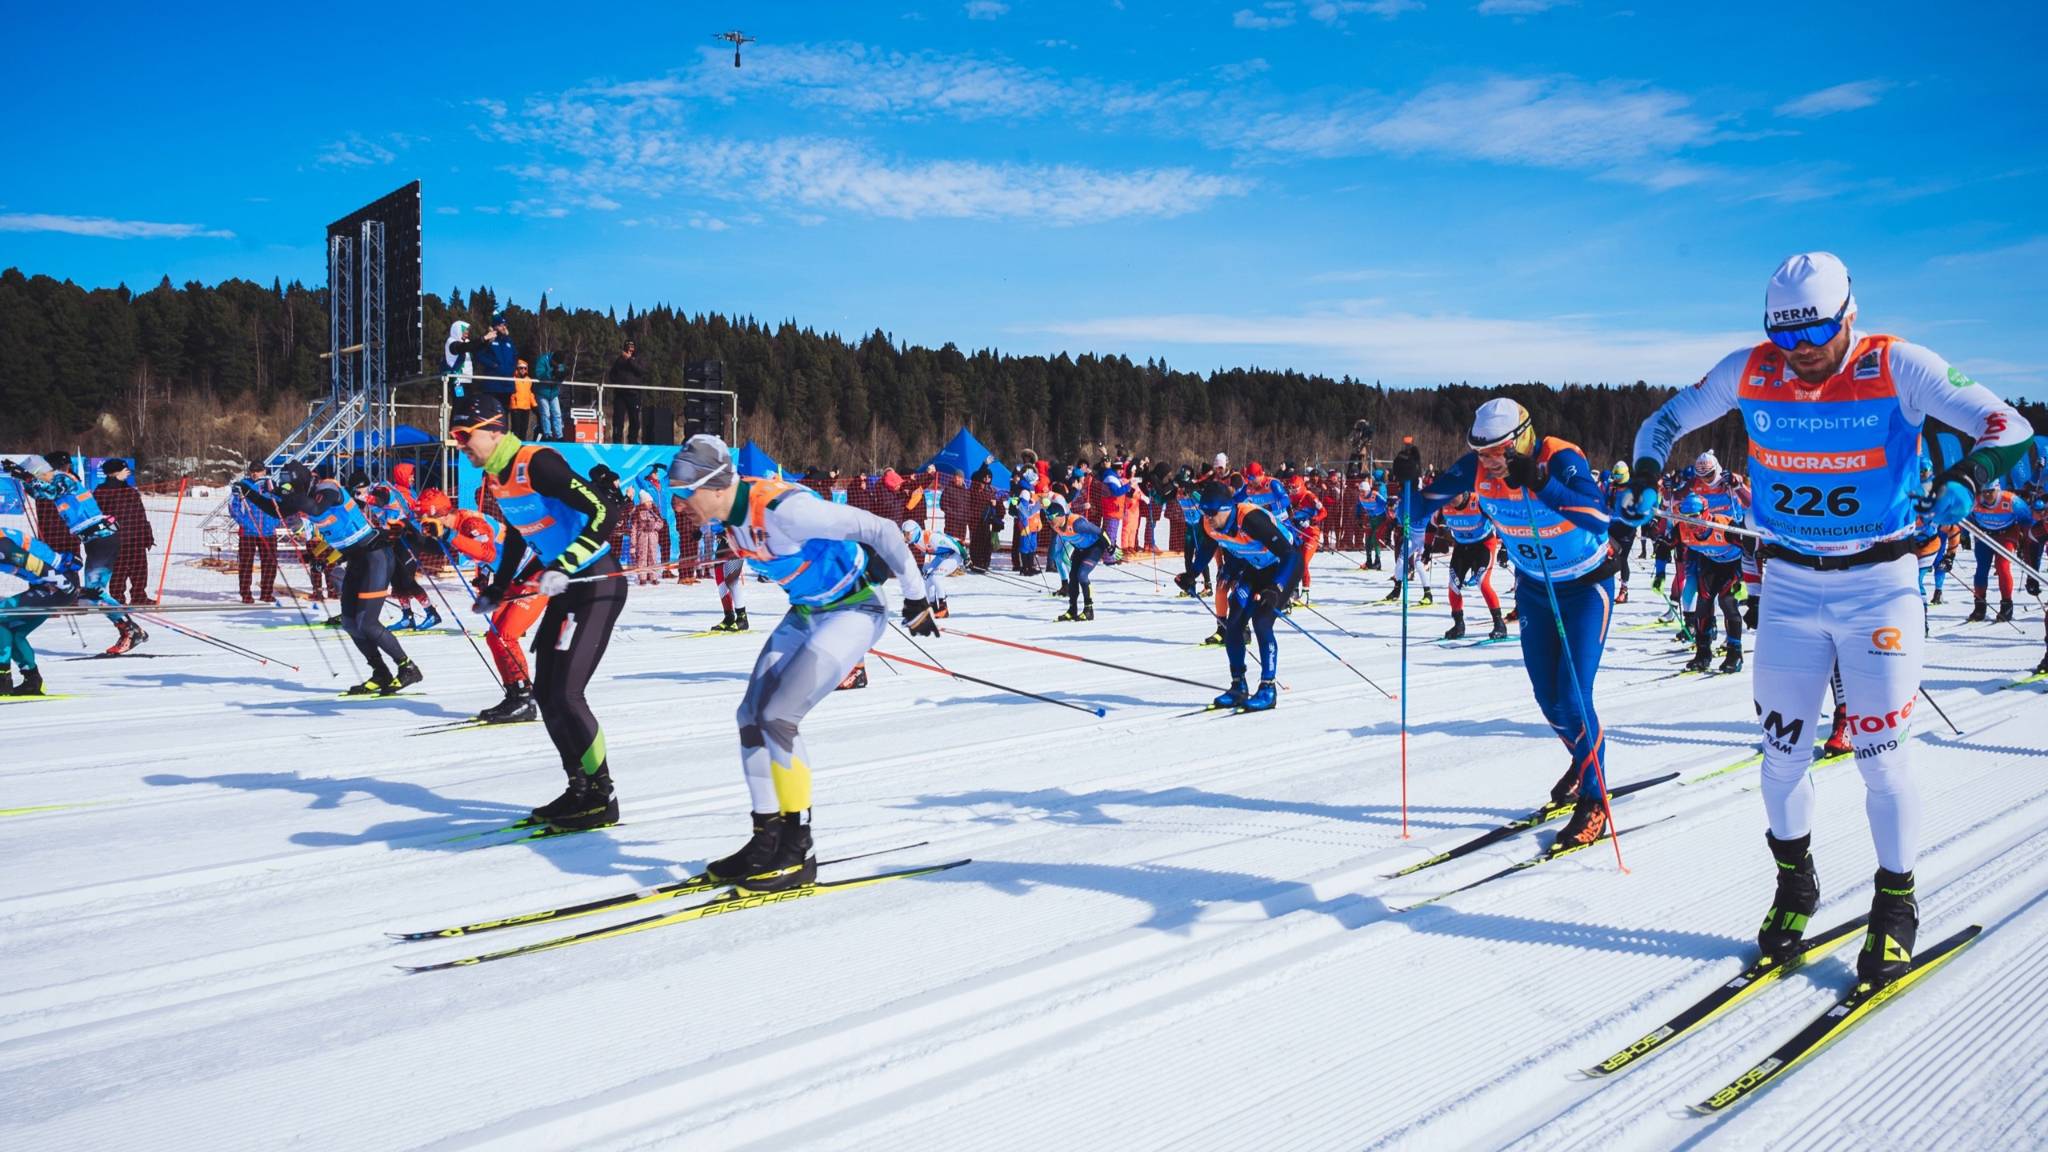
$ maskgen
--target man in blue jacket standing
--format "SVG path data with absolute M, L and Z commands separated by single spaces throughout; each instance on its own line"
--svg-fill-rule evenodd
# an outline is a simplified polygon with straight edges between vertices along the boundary
M 249 463 L 244 478 L 235 482 L 230 492 L 229 510 L 238 528 L 238 578 L 242 603 L 255 603 L 257 598 L 252 595 L 252 570 L 260 557 L 261 569 L 261 600 L 274 602 L 278 560 L 276 535 L 280 524 L 278 519 L 249 498 L 249 492 L 262 497 L 265 503 L 275 502 L 275 485 L 269 478 L 267 465 L 261 459 Z

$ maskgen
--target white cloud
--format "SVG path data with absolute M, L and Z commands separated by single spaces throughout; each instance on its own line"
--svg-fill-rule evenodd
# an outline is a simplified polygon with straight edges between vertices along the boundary
M 1484 15 L 1500 15 L 1523 16 L 1537 14 L 1573 2 L 1573 0 L 1482 0 L 1475 10 Z
M 680 75 L 531 101 L 517 114 L 494 118 L 488 132 L 534 158 L 507 171 L 546 190 L 549 204 L 617 209 L 622 203 L 682 193 L 895 218 L 1013 219 L 1068 224 L 1142 216 L 1176 216 L 1249 190 L 1249 180 L 1173 166 L 1119 172 L 1074 166 L 893 159 L 853 141 L 832 137 L 786 137 L 752 140 L 697 135 L 686 124 L 695 77 Z M 968 119 L 1072 98 L 1072 94 L 1039 76 L 1008 66 L 883 54 L 872 85 L 858 89 L 849 74 L 850 52 L 796 50 L 774 64 L 766 83 L 788 86 L 801 97 L 880 111 L 944 108 Z
M 1779 105 L 1775 110 L 1778 115 L 1793 118 L 1815 118 L 1865 108 L 1877 104 L 1881 96 L 1891 85 L 1887 82 L 1878 80 L 1866 80 L 1840 84 L 1813 92 Z
M 51 214 L 0 214 L 0 232 L 55 233 L 110 239 L 139 239 L 234 238 L 233 231 L 209 229 L 197 224 L 169 223 Z
M 1637 379 L 1672 385 L 1690 382 L 1730 350 L 1753 341 L 1753 333 L 1704 333 L 1649 329 L 1627 330 L 1583 316 L 1516 320 L 1456 314 L 1419 314 L 1390 311 L 1362 302 L 1331 310 L 1284 315 L 1175 314 L 1130 316 L 1044 325 L 1038 330 L 1119 346 L 1135 355 L 1165 345 L 1270 348 L 1323 362 L 1338 361 L 1357 373 L 1412 381 L 1462 379 L 1491 383 L 1528 380 L 1632 382 Z
M 1250 184 L 1241 177 L 1206 175 L 1182 167 L 1115 172 L 1072 166 L 1002 165 L 960 161 L 889 162 L 845 140 L 791 138 L 767 142 L 716 145 L 702 153 L 704 166 L 690 177 L 702 190 L 741 189 L 768 201 L 902 219 L 937 218 L 1004 219 L 1076 224 L 1138 216 L 1177 216 L 1202 208 L 1218 198 L 1243 194 Z
M 1588 85 L 1571 79 L 1496 78 L 1482 82 L 1433 86 L 1390 108 L 1356 100 L 1329 108 L 1252 117 L 1227 130 L 1234 142 L 1275 152 L 1319 156 L 1343 156 L 1372 151 L 1403 155 L 1429 154 L 1531 167 L 1589 171 L 1662 189 L 1696 181 L 1705 171 L 1673 160 L 1678 153 L 1714 141 L 1712 122 L 1688 111 L 1687 97 L 1642 86 L 1612 84 Z
M 315 155 L 314 164 L 326 167 L 352 167 L 385 165 L 396 160 L 399 152 L 421 142 L 425 139 L 402 133 L 387 133 L 373 140 L 357 132 L 350 132 L 345 139 L 326 143 Z M 478 103 L 497 107 L 499 116 L 503 114 L 503 103 L 494 101 L 483 101 Z
M 1241 29 L 1268 30 L 1290 26 L 1295 22 L 1294 7 L 1292 3 L 1270 2 L 1263 5 L 1266 15 L 1249 9 L 1240 9 L 1233 14 L 1233 26 Z
M 1952 254 L 1934 258 L 1929 263 L 1942 267 L 1966 267 L 1996 263 L 2011 263 L 2021 266 L 2035 267 L 2048 258 L 2048 236 L 2037 236 L 2021 242 L 1993 249 Z
M 1009 5 L 998 0 L 971 0 L 963 6 L 969 19 L 978 20 L 995 20 L 1008 13 Z
M 1322 0 L 1309 6 L 1308 13 L 1311 18 L 1327 25 L 1343 25 L 1346 16 L 1361 14 L 1377 16 L 1389 21 L 1408 11 L 1421 10 L 1426 6 L 1418 0 Z
M 1243 61 L 1218 66 L 1212 70 L 1217 77 L 1228 83 L 1238 83 L 1257 75 L 1270 71 L 1270 63 L 1263 58 L 1255 57 Z

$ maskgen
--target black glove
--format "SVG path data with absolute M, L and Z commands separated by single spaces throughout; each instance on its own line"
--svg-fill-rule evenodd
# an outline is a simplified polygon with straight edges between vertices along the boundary
M 1197 576 L 1192 572 L 1184 572 L 1174 577 L 1174 583 L 1185 593 L 1192 595 L 1197 585 Z
M 902 620 L 914 637 L 918 635 L 937 637 L 940 631 L 925 599 L 913 598 L 904 600 L 902 607 Z
M 1257 590 L 1254 597 L 1258 607 L 1270 611 L 1279 611 L 1286 602 L 1286 594 L 1284 589 L 1277 585 L 1268 585 Z
M 2040 596 L 2041 585 L 2039 579 L 2030 575 L 2025 582 L 2025 590 L 2029 595 Z
M 1505 481 L 1509 487 L 1519 489 L 1532 489 L 1541 487 L 1545 481 L 1546 469 L 1531 455 L 1511 454 L 1507 461 Z
M 1511 566 L 1511 558 L 1507 548 L 1503 547 L 1497 550 L 1496 561 L 1498 566 L 1505 569 Z
M 0 466 L 8 475 L 18 479 L 26 480 L 34 478 L 18 461 L 9 459 L 0 461 Z
M 1398 451 L 1393 459 L 1390 474 L 1395 481 L 1397 487 L 1415 482 L 1422 474 L 1422 463 L 1420 450 L 1414 444 L 1408 444 Z

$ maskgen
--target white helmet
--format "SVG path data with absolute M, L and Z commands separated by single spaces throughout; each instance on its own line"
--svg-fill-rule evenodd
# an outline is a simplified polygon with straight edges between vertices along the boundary
M 1218 452 L 1213 459 L 1213 464 L 1216 469 L 1227 469 L 1229 466 L 1229 459 L 1226 453 Z
M 1713 452 L 1709 450 L 1701 453 L 1695 460 L 1693 464 L 1696 475 L 1703 479 L 1711 479 L 1719 475 L 1721 471 L 1721 465 Z
M 1511 442 L 1517 452 L 1528 455 L 1534 448 L 1533 422 L 1528 412 L 1518 402 L 1506 397 L 1498 397 L 1483 404 L 1476 413 L 1468 439 L 1471 448 L 1484 449 Z
M 901 531 L 907 543 L 914 545 L 921 543 L 923 532 L 922 528 L 916 521 L 907 519 L 901 523 Z

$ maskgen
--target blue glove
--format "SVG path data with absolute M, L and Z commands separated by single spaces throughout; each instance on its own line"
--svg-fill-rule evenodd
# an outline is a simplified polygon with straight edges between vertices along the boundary
M 1645 526 L 1654 516 L 1661 501 L 1661 495 L 1654 485 L 1646 488 L 1629 490 L 1617 505 L 1616 514 L 1624 523 L 1637 528 Z
M 1941 483 L 1932 500 L 1929 515 L 1935 524 L 1945 526 L 1959 523 L 1972 513 L 1975 503 L 1975 495 L 1967 484 L 1959 480 L 1951 479 Z

